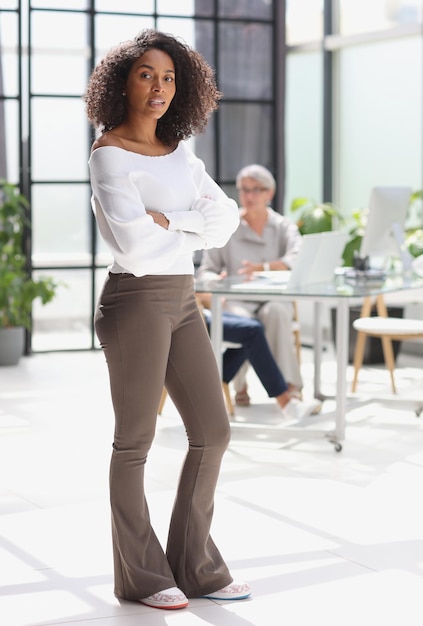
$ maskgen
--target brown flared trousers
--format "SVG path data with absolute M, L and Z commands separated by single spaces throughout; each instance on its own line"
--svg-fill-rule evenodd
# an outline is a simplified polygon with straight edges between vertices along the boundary
M 146 276 L 137 278 L 130 274 L 109 274 L 100 297 L 95 319 L 96 332 L 105 354 L 109 371 L 111 392 L 115 416 L 115 429 L 110 471 L 110 492 L 116 597 L 130 600 L 137 600 L 176 585 L 189 597 L 196 597 L 215 591 L 231 582 L 232 578 L 210 535 L 215 490 L 222 458 L 229 442 L 230 428 L 222 395 L 221 383 L 208 334 L 196 304 L 192 276 L 186 275 Z M 144 468 L 155 433 L 158 406 L 164 384 L 183 421 L 187 434 L 188 448 L 181 472 L 170 523 L 166 552 L 162 548 L 151 525 L 144 490 Z

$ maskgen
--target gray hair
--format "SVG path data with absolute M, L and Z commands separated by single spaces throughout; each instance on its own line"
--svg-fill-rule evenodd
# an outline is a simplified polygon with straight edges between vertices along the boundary
M 238 189 L 241 185 L 241 180 L 248 177 L 256 180 L 265 188 L 270 190 L 275 191 L 276 185 L 275 179 L 270 171 L 266 168 L 258 164 L 252 164 L 244 167 L 238 172 L 236 179 L 236 185 Z

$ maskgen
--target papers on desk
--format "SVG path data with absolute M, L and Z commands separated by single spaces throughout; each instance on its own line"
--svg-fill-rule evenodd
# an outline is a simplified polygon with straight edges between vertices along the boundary
M 250 289 L 256 291 L 261 289 L 265 290 L 276 287 L 283 289 L 287 286 L 292 272 L 288 270 L 283 271 L 255 272 L 253 280 L 245 280 L 239 283 L 234 284 L 230 287 L 235 290 L 248 290 Z
M 269 280 L 273 283 L 278 283 L 283 284 L 287 283 L 291 276 L 291 270 L 276 270 L 278 271 L 262 272 L 254 272 L 254 278 L 264 279 Z
M 281 270 L 279 271 L 268 271 L 254 272 L 254 277 L 261 279 L 267 279 L 274 283 L 279 283 L 284 284 L 288 282 L 291 275 L 291 270 Z

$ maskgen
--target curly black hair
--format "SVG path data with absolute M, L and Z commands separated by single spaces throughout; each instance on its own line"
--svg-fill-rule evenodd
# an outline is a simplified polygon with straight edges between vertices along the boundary
M 203 132 L 212 112 L 217 109 L 221 94 L 217 89 L 213 70 L 202 55 L 174 36 L 150 29 L 145 29 L 133 39 L 122 43 L 112 49 L 108 53 L 92 72 L 85 96 L 87 115 L 92 125 L 103 133 L 112 129 L 125 120 L 125 99 L 122 92 L 133 63 L 149 49 L 160 49 L 172 58 L 175 68 L 176 93 L 168 110 L 158 121 L 156 135 L 165 145 L 173 145 L 175 142 Z

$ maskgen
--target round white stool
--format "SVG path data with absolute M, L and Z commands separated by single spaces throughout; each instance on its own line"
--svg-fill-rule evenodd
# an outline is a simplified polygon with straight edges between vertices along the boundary
M 353 327 L 358 331 L 354 357 L 354 374 L 352 386 L 352 392 L 356 390 L 358 374 L 363 362 L 365 343 L 367 336 L 377 337 L 381 339 L 385 363 L 390 373 L 392 389 L 395 394 L 396 390 L 394 375 L 394 368 L 395 364 L 392 346 L 392 340 L 402 341 L 414 339 L 423 337 L 423 320 L 386 317 L 372 316 L 374 317 L 363 317 L 358 319 L 353 322 Z

